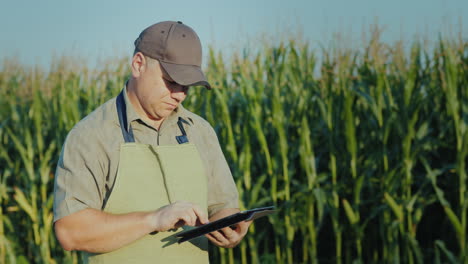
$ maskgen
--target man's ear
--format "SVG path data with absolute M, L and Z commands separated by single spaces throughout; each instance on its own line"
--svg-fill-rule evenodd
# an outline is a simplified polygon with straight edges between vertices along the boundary
M 140 52 L 138 52 L 133 56 L 131 64 L 132 74 L 132 75 L 134 78 L 138 78 L 145 70 L 146 66 L 146 59 L 144 55 Z

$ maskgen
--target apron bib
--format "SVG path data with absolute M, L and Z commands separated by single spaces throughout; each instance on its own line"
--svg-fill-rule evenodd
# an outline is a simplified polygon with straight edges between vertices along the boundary
M 155 146 L 144 144 L 134 143 L 131 127 L 126 131 L 125 105 L 123 95 L 124 90 L 117 98 L 117 108 L 124 138 L 126 142 L 120 146 L 120 155 L 119 166 L 116 179 L 109 198 L 104 207 L 105 212 L 116 214 L 120 214 L 138 211 L 152 211 L 169 204 L 181 200 L 198 204 L 207 214 L 207 181 L 202 161 L 194 144 L 188 143 L 184 129 L 180 130 L 183 135 L 177 137 L 178 142 L 183 144 L 167 146 Z M 130 244 L 112 252 L 100 254 L 87 254 L 84 259 L 91 263 L 173 263 L 208 263 L 208 241 L 204 236 L 178 245 L 177 239 L 174 235 L 190 227 L 183 227 L 173 231 L 151 233 L 135 241 Z M 180 118 L 179 125 L 183 127 Z

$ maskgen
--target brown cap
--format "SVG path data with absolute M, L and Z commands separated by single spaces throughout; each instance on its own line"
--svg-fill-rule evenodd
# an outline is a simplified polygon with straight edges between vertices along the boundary
M 138 38 L 134 42 L 136 50 L 151 58 L 158 60 L 164 69 L 176 83 L 186 86 L 202 85 L 209 89 L 212 89 L 201 69 L 202 57 L 202 48 L 199 38 L 193 29 L 179 21 L 163 21 L 150 26 L 141 32 Z

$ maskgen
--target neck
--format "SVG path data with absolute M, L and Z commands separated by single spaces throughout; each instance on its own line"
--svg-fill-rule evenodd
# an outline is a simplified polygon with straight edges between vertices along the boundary
M 143 121 L 157 130 L 159 130 L 164 120 L 164 118 L 156 119 L 151 117 L 143 108 L 138 98 L 138 96 L 136 92 L 136 85 L 134 80 L 130 79 L 127 84 L 126 90 L 128 98 L 132 105 L 135 111 L 138 115 Z

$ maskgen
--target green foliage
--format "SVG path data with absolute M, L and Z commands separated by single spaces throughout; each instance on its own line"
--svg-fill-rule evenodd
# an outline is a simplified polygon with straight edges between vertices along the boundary
M 314 54 L 308 45 L 293 40 L 273 46 L 265 45 L 258 53 L 235 55 L 227 63 L 220 54 L 211 49 L 206 71 L 213 90 L 192 88 L 184 106 L 205 118 L 214 126 L 238 186 L 242 209 L 275 204 L 279 210 L 277 214 L 255 221 L 244 241 L 235 249 L 211 249 L 213 263 L 468 263 L 467 228 L 468 203 L 466 166 L 468 151 L 468 42 L 440 40 L 435 48 L 429 50 L 416 41 L 407 54 L 398 42 L 393 46 L 383 45 L 376 36 L 363 50 L 325 48 Z M 67 133 L 79 120 L 99 105 L 118 94 L 130 74 L 124 60 L 109 64 L 112 70 L 104 69 L 92 72 L 85 67 L 68 67 L 65 59 L 52 66 L 50 72 L 5 63 L 0 75 L 0 263 L 76 263 L 79 258 L 75 252 L 63 252 L 53 235 L 52 220 L 53 175 L 61 147 Z

